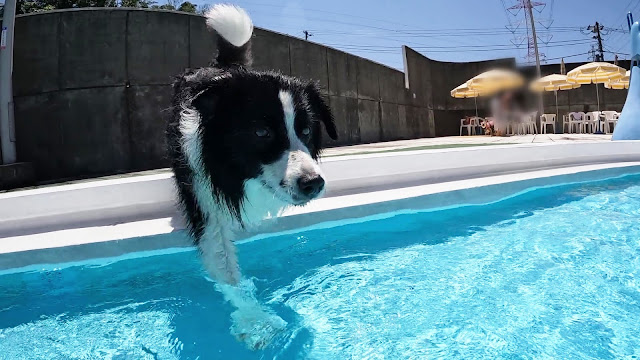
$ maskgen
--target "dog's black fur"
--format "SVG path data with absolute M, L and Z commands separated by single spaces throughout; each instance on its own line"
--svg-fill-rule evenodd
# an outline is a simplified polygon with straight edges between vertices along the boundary
M 169 151 L 181 202 L 184 208 L 190 229 L 196 243 L 201 239 L 205 224 L 203 210 L 199 207 L 193 187 L 193 171 L 181 146 L 181 134 L 180 130 L 181 112 L 186 108 L 197 110 L 201 120 L 202 162 L 216 197 L 241 224 L 241 207 L 244 200 L 244 182 L 261 174 L 261 166 L 276 161 L 289 146 L 282 107 L 278 97 L 279 90 L 289 90 L 293 96 L 296 110 L 295 127 L 296 131 L 307 147 L 313 159 L 317 159 L 322 149 L 322 122 L 331 139 L 337 139 L 337 132 L 330 109 L 322 98 L 315 83 L 301 80 L 274 72 L 263 72 L 251 70 L 251 41 L 239 47 L 232 45 L 223 36 L 218 36 L 218 55 L 212 67 L 189 70 L 178 76 L 174 84 L 173 113 L 167 130 Z M 262 138 L 255 133 L 266 129 L 270 135 Z M 307 126 L 312 130 L 308 136 L 300 132 Z

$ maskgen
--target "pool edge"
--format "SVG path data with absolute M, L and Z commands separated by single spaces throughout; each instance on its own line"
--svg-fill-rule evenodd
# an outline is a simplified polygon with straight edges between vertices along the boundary
M 252 232 L 247 232 L 239 244 L 285 233 L 289 233 L 317 228 L 325 228 L 371 220 L 378 214 L 387 214 L 398 210 L 413 211 L 432 211 L 449 207 L 486 204 L 504 199 L 536 188 L 557 186 L 569 183 L 594 181 L 640 173 L 640 162 L 626 162 L 624 163 L 585 165 L 468 179 L 374 192 L 341 196 L 319 200 L 304 208 L 291 209 L 278 219 L 266 219 L 264 224 Z M 23 268 L 40 264 L 59 264 L 98 258 L 111 258 L 138 252 L 175 248 L 190 248 L 191 244 L 183 229 L 184 225 L 174 217 L 147 220 L 103 226 L 87 227 L 0 238 L 0 271 Z M 107 237 L 95 238 L 98 233 Z M 485 187 L 492 191 L 479 191 Z

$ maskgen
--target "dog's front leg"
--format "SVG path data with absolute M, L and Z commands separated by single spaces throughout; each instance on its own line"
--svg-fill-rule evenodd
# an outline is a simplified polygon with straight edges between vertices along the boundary
M 204 265 L 209 274 L 217 282 L 217 288 L 236 310 L 231 315 L 232 320 L 231 333 L 240 341 L 245 343 L 247 347 L 253 350 L 261 349 L 267 346 L 273 339 L 277 335 L 285 329 L 287 324 L 284 320 L 262 305 L 255 295 L 255 286 L 251 280 L 242 278 L 238 263 L 234 243 L 233 245 L 234 233 L 219 227 L 212 227 L 205 230 L 199 243 Z
M 199 241 L 199 246 L 204 266 L 212 278 L 219 283 L 235 286 L 241 281 L 241 274 L 238 263 L 235 246 L 232 241 L 234 237 L 234 233 L 218 225 L 209 223 L 206 227 Z

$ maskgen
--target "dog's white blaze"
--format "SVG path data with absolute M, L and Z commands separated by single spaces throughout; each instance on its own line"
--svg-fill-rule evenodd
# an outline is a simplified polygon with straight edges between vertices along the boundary
M 290 146 L 289 150 L 284 152 L 281 158 L 277 161 L 264 169 L 265 174 L 272 173 L 272 176 L 279 176 L 290 189 L 296 186 L 297 179 L 304 174 L 308 173 L 322 175 L 320 168 L 317 164 L 311 157 L 308 149 L 298 136 L 295 130 L 295 108 L 292 94 L 282 89 L 279 93 L 279 98 L 282 104 L 286 128 Z
M 232 244 L 233 234 L 231 229 L 223 225 L 232 223 L 232 218 L 227 209 L 216 201 L 213 194 L 210 177 L 206 173 L 202 161 L 202 145 L 199 114 L 196 109 L 182 108 L 180 122 L 181 146 L 193 173 L 193 189 L 199 209 L 203 214 L 205 223 L 204 230 L 200 240 L 200 246 L 205 266 L 210 273 L 219 280 L 229 283 L 235 283 L 241 279 L 234 245 Z

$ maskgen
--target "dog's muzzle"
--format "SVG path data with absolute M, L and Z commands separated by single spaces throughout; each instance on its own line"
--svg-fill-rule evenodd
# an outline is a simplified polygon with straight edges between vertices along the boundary
M 324 189 L 325 185 L 325 181 L 321 175 L 317 174 L 312 174 L 308 175 L 304 175 L 298 178 L 297 181 L 298 192 L 301 196 L 306 197 L 309 201 L 317 197 L 321 194 Z

